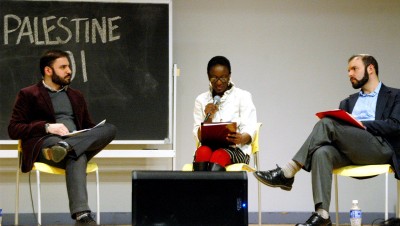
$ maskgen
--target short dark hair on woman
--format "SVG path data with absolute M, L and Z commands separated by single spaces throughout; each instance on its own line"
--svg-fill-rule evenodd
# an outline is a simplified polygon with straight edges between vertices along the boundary
M 214 56 L 208 63 L 207 70 L 207 74 L 209 74 L 211 68 L 215 66 L 215 65 L 219 65 L 226 66 L 229 72 L 230 75 L 231 73 L 231 67 L 230 62 L 226 57 L 222 56 Z
M 68 53 L 61 50 L 49 50 L 45 52 L 40 59 L 40 71 L 43 77 L 44 75 L 44 69 L 46 66 L 50 66 L 51 67 L 54 61 L 59 58 L 64 57 L 68 58 L 69 57 Z

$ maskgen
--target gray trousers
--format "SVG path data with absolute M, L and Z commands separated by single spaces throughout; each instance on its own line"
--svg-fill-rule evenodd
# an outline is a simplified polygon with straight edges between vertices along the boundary
M 388 163 L 393 155 L 393 151 L 389 144 L 380 137 L 373 135 L 365 130 L 354 127 L 337 120 L 329 118 L 324 118 L 318 121 L 307 139 L 296 154 L 294 155 L 293 160 L 303 165 L 303 169 L 311 173 L 312 181 L 312 189 L 315 209 L 321 208 L 329 212 L 329 208 L 331 199 L 332 177 L 332 173 L 333 169 L 353 164 L 359 165 L 370 164 L 381 164 Z
M 73 149 L 61 162 L 57 163 L 45 159 L 43 155 L 39 155 L 38 162 L 42 162 L 54 166 L 65 169 L 66 173 L 66 183 L 69 200 L 69 207 L 72 218 L 75 219 L 75 214 L 82 211 L 90 211 L 88 203 L 87 183 L 86 178 L 86 169 L 88 161 L 98 153 L 115 138 L 116 132 L 116 127 L 108 122 L 103 125 L 95 128 L 89 131 L 70 137 L 64 139 L 59 136 L 50 136 L 44 140 L 42 148 L 50 147 L 63 140 L 69 144 Z

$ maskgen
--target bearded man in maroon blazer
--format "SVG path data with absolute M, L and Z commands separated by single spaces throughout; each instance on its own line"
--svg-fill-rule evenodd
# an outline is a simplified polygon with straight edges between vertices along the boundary
M 82 133 L 71 136 L 67 136 L 70 132 L 90 128 L 94 126 L 88 111 L 86 102 L 82 93 L 70 87 L 72 73 L 68 53 L 60 50 L 49 50 L 40 58 L 40 68 L 43 78 L 40 82 L 20 90 L 17 96 L 8 128 L 10 139 L 20 139 L 22 143 L 22 159 L 21 168 L 22 172 L 30 172 L 34 162 L 43 162 L 66 170 L 66 181 L 71 217 L 76 220 L 77 224 L 88 225 L 97 225 L 91 214 L 88 204 L 88 200 L 86 180 L 86 172 L 87 162 L 98 153 L 115 138 L 116 130 L 114 125 L 107 123 Z

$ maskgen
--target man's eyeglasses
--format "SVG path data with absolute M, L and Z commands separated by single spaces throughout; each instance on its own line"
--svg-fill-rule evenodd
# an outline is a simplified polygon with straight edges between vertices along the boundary
M 229 81 L 229 77 L 212 77 L 209 79 L 211 83 L 215 83 L 219 80 L 223 83 L 227 83 Z

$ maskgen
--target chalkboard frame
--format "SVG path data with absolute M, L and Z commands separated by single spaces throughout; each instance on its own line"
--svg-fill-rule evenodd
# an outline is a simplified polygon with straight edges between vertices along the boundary
M 117 139 L 112 142 L 112 144 L 164 144 L 175 145 L 175 137 L 176 131 L 175 114 L 176 106 L 175 108 L 176 94 L 176 84 L 172 62 L 172 1 L 170 0 L 122 0 L 117 1 L 107 0 L 102 0 L 94 2 L 89 1 L 67 0 L 60 0 L 57 2 L 90 2 L 94 4 L 99 3 L 109 3 L 118 4 L 122 3 L 139 4 L 166 4 L 168 8 L 168 88 L 168 127 L 167 136 L 163 139 L 155 139 L 157 140 L 149 139 L 120 139 L 122 140 Z M 16 144 L 16 141 L 1 138 L 0 139 L 0 144 Z M 45 0 L 22 0 L 21 2 L 45 2 Z

